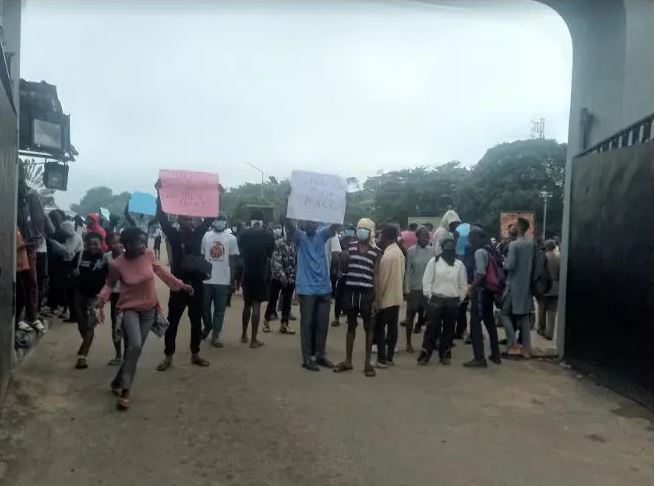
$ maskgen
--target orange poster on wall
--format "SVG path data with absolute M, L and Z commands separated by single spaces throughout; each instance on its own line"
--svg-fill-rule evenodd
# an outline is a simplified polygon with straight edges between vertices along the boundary
M 536 227 L 536 216 L 534 211 L 507 211 L 500 213 L 500 239 L 509 239 L 509 230 L 510 226 L 515 224 L 518 218 L 521 217 L 529 221 L 530 226 L 526 236 L 533 241 Z

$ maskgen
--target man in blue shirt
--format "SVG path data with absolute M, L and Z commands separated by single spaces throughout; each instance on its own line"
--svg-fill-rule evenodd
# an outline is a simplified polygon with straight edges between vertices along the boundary
M 333 368 L 333 363 L 326 358 L 326 346 L 331 300 L 331 288 L 330 273 L 325 252 L 325 244 L 335 234 L 336 226 L 324 226 L 318 230 L 318 223 L 312 222 L 302 222 L 297 229 L 287 223 L 287 228 L 294 232 L 293 236 L 297 249 L 297 267 L 296 290 L 300 300 L 300 329 L 303 366 L 306 370 L 319 371 L 319 366 Z M 315 361 L 312 357 L 312 350 L 315 338 Z

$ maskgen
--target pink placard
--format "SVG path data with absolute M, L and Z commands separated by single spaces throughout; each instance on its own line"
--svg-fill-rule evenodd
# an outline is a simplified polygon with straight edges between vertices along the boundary
M 168 214 L 203 217 L 217 217 L 219 210 L 219 179 L 217 174 L 182 170 L 160 170 L 159 175 L 161 186 L 159 192 L 161 200 L 162 208 Z

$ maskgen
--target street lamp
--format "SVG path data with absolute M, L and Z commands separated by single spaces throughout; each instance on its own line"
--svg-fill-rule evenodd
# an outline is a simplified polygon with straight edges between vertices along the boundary
M 539 193 L 539 197 L 543 200 L 544 205 L 543 214 L 543 228 L 542 235 L 544 241 L 546 238 L 547 210 L 548 202 L 552 197 L 552 193 L 544 190 Z
M 264 196 L 264 171 L 258 167 L 251 163 L 247 162 L 246 163 L 247 165 L 260 172 L 261 176 L 261 197 L 263 200 Z

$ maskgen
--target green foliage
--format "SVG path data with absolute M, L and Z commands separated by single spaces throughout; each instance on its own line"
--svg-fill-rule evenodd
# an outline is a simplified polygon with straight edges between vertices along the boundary
M 348 186 L 348 202 L 344 222 L 355 223 L 362 217 L 371 217 L 378 222 L 393 221 L 405 226 L 409 216 L 441 216 L 449 206 L 454 206 L 464 221 L 481 224 L 490 234 L 498 234 L 499 213 L 504 210 L 536 210 L 538 225 L 543 221 L 543 202 L 539 194 L 543 189 L 553 194 L 549 204 L 547 234 L 560 233 L 563 209 L 563 186 L 567 146 L 552 140 L 523 140 L 498 145 L 488 150 L 479 162 L 471 168 L 463 167 L 460 162 L 454 161 L 438 166 L 431 166 L 380 173 L 362 182 L 352 176 L 346 179 Z M 272 180 L 263 184 L 246 183 L 234 188 L 221 189 L 221 210 L 232 220 L 248 221 L 250 217 L 249 205 L 272 206 L 275 221 L 285 214 L 285 200 L 290 191 L 290 181 L 286 179 L 278 182 Z M 70 208 L 81 214 L 98 211 L 100 206 L 107 207 L 113 213 L 121 215 L 129 198 L 129 192 L 116 195 L 107 187 L 97 187 L 89 190 L 79 204 Z
M 101 186 L 89 189 L 79 202 L 81 203 L 71 205 L 71 210 L 79 214 L 84 216 L 90 213 L 99 212 L 100 207 L 105 207 L 113 214 L 122 215 L 127 204 L 130 198 L 130 192 L 123 192 L 119 194 L 114 194 L 112 190 L 107 187 Z
M 456 207 L 463 220 L 480 224 L 491 234 L 496 234 L 498 230 L 499 213 L 504 210 L 535 210 L 540 233 L 543 219 L 543 202 L 539 195 L 541 191 L 546 190 L 552 194 L 548 209 L 547 234 L 559 233 L 563 214 L 563 187 L 567 146 L 552 140 L 523 140 L 492 147 L 472 169 L 459 188 Z

